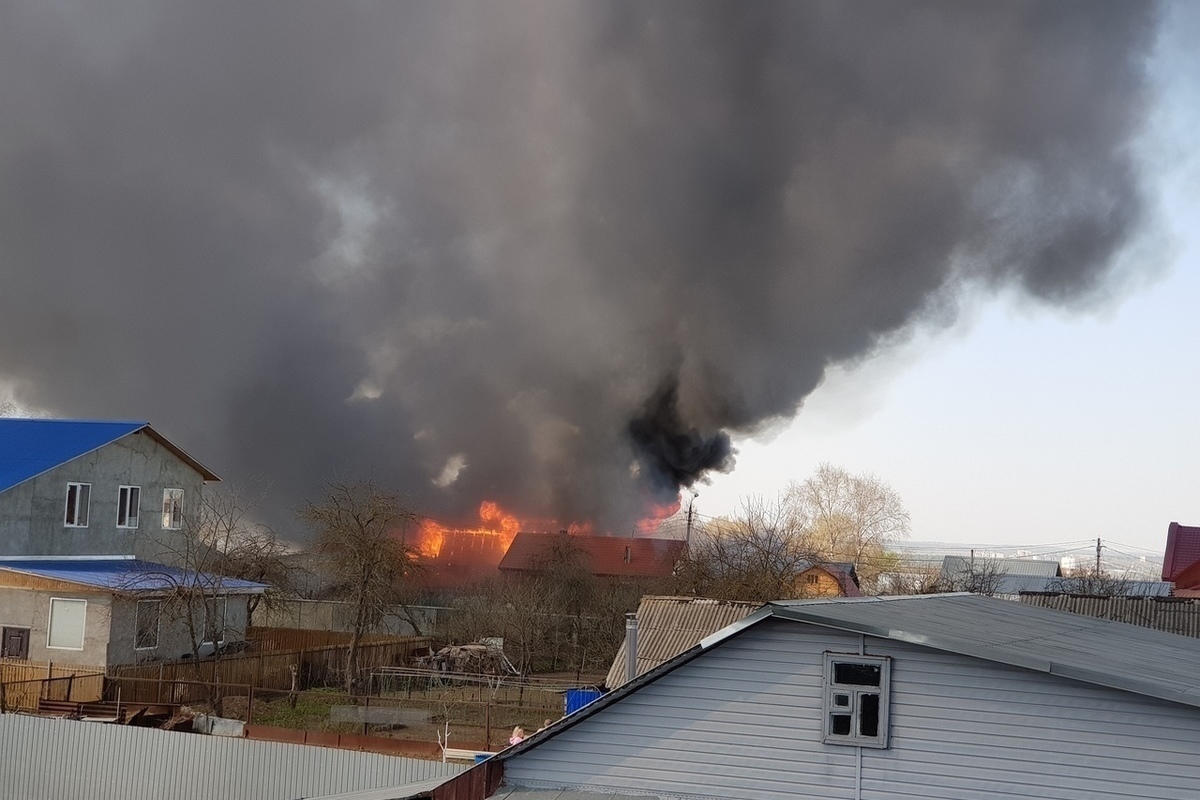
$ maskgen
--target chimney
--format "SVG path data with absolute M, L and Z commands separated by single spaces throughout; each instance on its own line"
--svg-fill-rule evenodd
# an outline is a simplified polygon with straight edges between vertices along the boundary
M 631 561 L 631 546 L 625 546 L 624 559 L 624 563 L 629 564 Z
M 637 641 L 638 625 L 636 613 L 627 613 L 626 618 L 626 655 L 627 669 L 626 682 L 633 681 L 637 676 L 637 663 L 638 645 Z

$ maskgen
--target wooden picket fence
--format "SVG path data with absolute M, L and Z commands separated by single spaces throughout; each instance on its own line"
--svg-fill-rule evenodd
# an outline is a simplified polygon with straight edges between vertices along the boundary
M 247 630 L 246 639 L 253 644 L 253 650 L 267 652 L 309 650 L 327 646 L 348 645 L 352 637 L 351 633 L 338 631 L 253 626 Z M 360 641 L 364 644 L 397 640 L 395 634 L 365 634 Z
M 301 690 L 316 686 L 338 685 L 344 681 L 348 644 L 330 644 L 322 646 L 289 650 L 262 651 L 205 660 L 118 666 L 109 669 L 109 693 L 119 684 L 125 701 L 148 702 L 183 702 L 173 685 L 193 687 L 198 684 L 285 691 L 293 687 L 293 672 L 296 677 L 296 688 Z M 385 641 L 372 641 L 359 646 L 359 669 L 364 676 L 382 667 L 395 667 L 410 664 L 416 655 L 427 652 L 431 641 L 429 637 L 386 637 Z M 196 689 L 191 688 L 186 691 L 189 699 Z
M 103 696 L 105 666 L 61 664 L 14 659 L 0 659 L 0 704 L 4 711 L 37 711 L 38 699 L 53 700 L 67 700 L 77 702 L 91 702 L 99 700 Z

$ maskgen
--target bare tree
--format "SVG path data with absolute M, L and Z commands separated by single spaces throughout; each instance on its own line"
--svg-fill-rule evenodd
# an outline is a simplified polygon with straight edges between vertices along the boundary
M 337 481 L 326 483 L 321 503 L 306 502 L 298 515 L 316 534 L 315 549 L 327 557 L 330 571 L 344 590 L 352 608 L 351 640 L 348 647 L 345 670 L 346 690 L 352 693 L 358 681 L 358 661 L 362 636 L 388 608 L 396 604 L 400 596 L 398 589 L 417 568 L 417 554 L 405 542 L 406 529 L 417 521 L 418 515 L 395 493 L 384 490 L 369 479 L 352 483 Z
M 930 587 L 931 593 L 962 592 L 992 596 L 1000 593 L 1007 573 L 1004 567 L 996 558 L 972 558 L 962 562 L 961 568 L 949 575 L 941 574 L 936 582 Z
M 147 570 L 144 566 L 131 575 L 121 594 L 132 603 L 144 603 L 135 614 L 135 641 L 151 635 L 157 644 L 160 628 L 164 628 L 175 645 L 177 632 L 183 631 L 197 681 L 207 684 L 209 704 L 217 711 L 220 701 L 221 663 L 230 629 L 230 597 L 247 603 L 245 625 L 249 627 L 253 611 L 267 593 L 234 591 L 229 579 L 242 579 L 270 585 L 287 585 L 289 570 L 282 558 L 285 548 L 270 529 L 252 521 L 250 515 L 260 496 L 250 496 L 233 487 L 208 487 L 193 505 L 183 507 L 179 528 L 142 534 L 168 565 Z
M 887 553 L 891 543 L 910 535 L 910 518 L 898 493 L 879 478 L 870 474 L 855 474 L 829 464 L 821 464 L 815 475 L 786 489 L 783 503 L 805 531 L 808 549 L 819 554 L 826 562 L 847 562 L 855 565 L 860 579 L 868 589 L 873 589 L 878 575 L 887 569 Z
M 810 539 L 802 518 L 798 517 L 788 503 L 768 503 L 758 499 L 745 501 L 738 516 L 694 527 L 687 552 L 678 569 L 676 579 L 677 592 L 725 599 L 763 602 L 797 597 L 796 578 L 801 572 L 822 559 L 810 546 Z
M 1101 597 L 1124 596 L 1129 594 L 1131 590 L 1130 583 L 1126 578 L 1109 573 L 1101 566 L 1096 567 L 1078 568 L 1057 579 L 1051 583 L 1049 590 L 1056 593 Z

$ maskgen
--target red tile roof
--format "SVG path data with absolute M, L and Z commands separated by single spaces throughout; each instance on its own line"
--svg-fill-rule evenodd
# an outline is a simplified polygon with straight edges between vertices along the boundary
M 1200 527 L 1180 525 L 1176 522 L 1171 522 L 1169 526 L 1164 557 L 1162 577 L 1164 581 L 1174 581 L 1176 577 L 1194 564 L 1200 561 Z
M 607 577 L 668 577 L 672 575 L 676 564 L 684 552 L 686 542 L 682 540 L 639 538 L 576 534 L 555 534 L 522 532 L 517 534 L 499 566 L 499 570 L 516 571 L 535 571 L 557 537 L 566 536 L 581 550 L 592 574 Z

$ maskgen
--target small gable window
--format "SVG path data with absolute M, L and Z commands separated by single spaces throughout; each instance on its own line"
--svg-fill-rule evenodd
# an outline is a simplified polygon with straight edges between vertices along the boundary
M 832 744 L 886 748 L 888 744 L 888 717 L 890 686 L 890 658 L 826 652 L 824 662 L 824 720 L 823 743 Z
M 88 522 L 90 495 L 90 484 L 82 483 L 68 483 L 67 488 L 65 512 L 65 526 L 87 528 Z
M 117 522 L 117 528 L 137 529 L 138 525 L 140 494 L 140 488 L 135 486 L 119 486 Z

